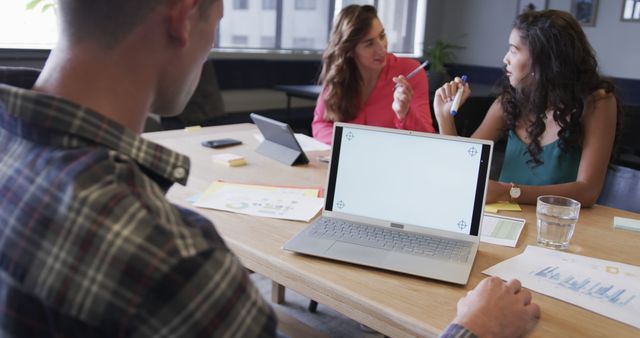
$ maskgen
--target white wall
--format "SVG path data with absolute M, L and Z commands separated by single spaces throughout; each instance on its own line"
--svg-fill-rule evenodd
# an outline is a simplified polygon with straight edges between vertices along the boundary
M 452 43 L 466 47 L 458 52 L 456 63 L 492 67 L 501 67 L 503 57 L 507 49 L 508 36 L 511 29 L 512 22 L 516 15 L 517 0 L 429 0 L 426 38 L 427 44 L 440 37 Z M 602 73 L 609 76 L 623 78 L 640 79 L 640 23 L 620 22 L 623 0 L 599 0 L 595 26 L 583 28 L 597 55 Z M 571 0 L 547 0 L 548 8 L 569 11 Z

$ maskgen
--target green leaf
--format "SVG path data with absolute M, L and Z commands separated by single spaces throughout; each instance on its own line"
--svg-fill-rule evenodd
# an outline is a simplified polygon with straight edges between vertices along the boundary
M 444 71 L 445 69 L 444 65 L 451 62 L 455 60 L 455 49 L 463 49 L 464 47 L 448 43 L 438 38 L 434 43 L 428 50 L 427 53 L 429 59 L 431 63 L 431 70 L 434 72 Z
M 40 4 L 42 0 L 31 0 L 27 3 L 26 8 L 28 10 L 32 10 Z
M 48 10 L 50 8 L 54 7 L 54 4 L 50 3 L 45 5 L 44 5 L 42 9 L 42 12 L 44 12 Z

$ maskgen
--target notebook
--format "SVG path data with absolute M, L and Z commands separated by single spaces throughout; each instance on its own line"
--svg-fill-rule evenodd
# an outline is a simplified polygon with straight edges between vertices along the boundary
M 478 249 L 485 197 L 493 146 L 493 142 L 489 141 L 343 123 L 335 123 L 332 150 L 327 179 L 325 204 L 321 216 L 284 245 L 285 250 L 461 284 L 466 284 Z

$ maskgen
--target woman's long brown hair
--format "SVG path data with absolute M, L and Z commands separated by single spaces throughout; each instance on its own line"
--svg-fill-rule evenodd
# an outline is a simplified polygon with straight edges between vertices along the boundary
M 362 79 L 355 61 L 354 54 L 357 44 L 365 38 L 372 26 L 373 21 L 378 18 L 376 8 L 368 5 L 351 5 L 342 9 L 332 30 L 330 41 L 323 55 L 323 65 L 319 80 L 325 89 L 324 98 L 326 108 L 324 119 L 330 121 L 348 121 L 355 118 L 359 108 L 361 95 L 360 90 Z

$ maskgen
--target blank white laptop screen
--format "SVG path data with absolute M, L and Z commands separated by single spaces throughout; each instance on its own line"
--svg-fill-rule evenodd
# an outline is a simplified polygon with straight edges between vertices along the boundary
M 490 145 L 481 143 L 472 139 L 427 137 L 414 134 L 410 135 L 386 132 L 382 129 L 363 129 L 344 126 L 336 126 L 325 210 L 386 220 L 392 222 L 421 226 L 477 236 L 483 201 L 490 150 Z

